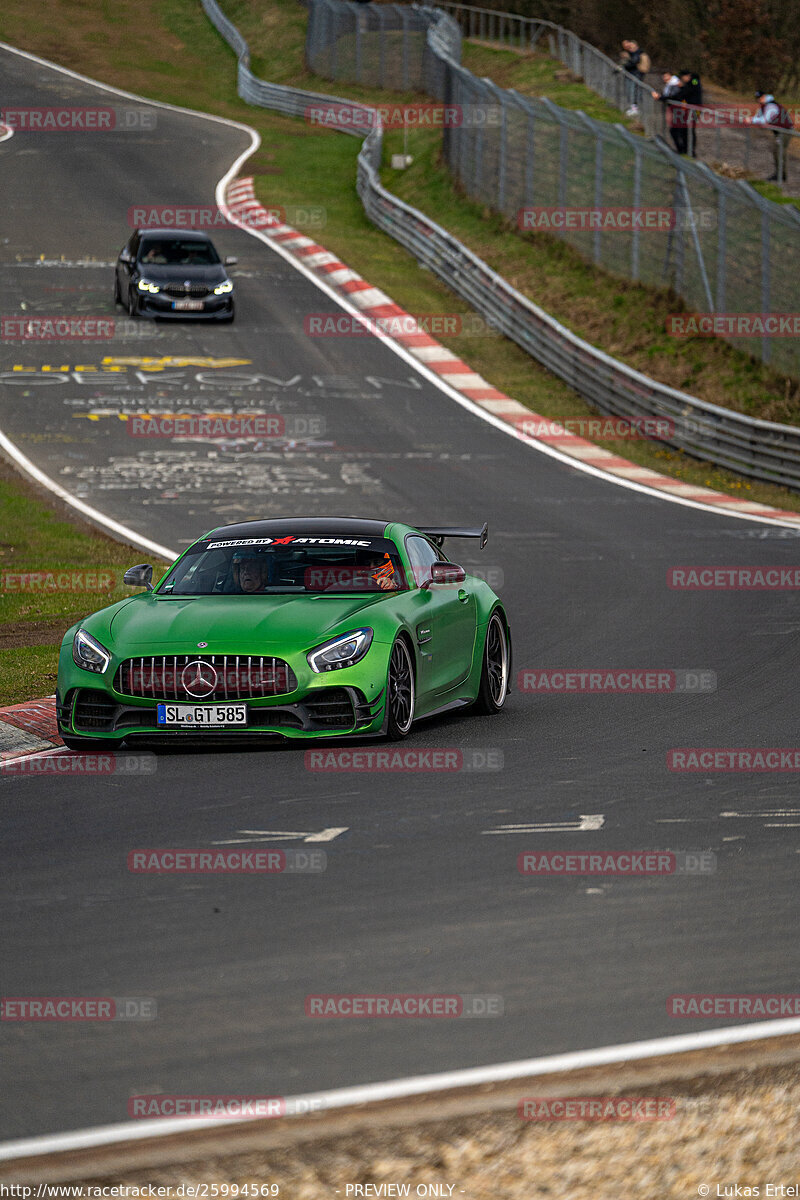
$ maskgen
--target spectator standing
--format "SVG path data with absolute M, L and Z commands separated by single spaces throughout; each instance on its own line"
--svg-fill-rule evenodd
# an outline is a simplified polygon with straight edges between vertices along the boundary
M 665 115 L 670 134 L 677 153 L 685 155 L 687 138 L 685 128 L 676 128 L 674 120 L 674 110 L 669 101 L 675 98 L 681 87 L 681 81 L 679 76 L 670 71 L 664 71 L 662 75 L 663 87 L 661 93 L 655 91 L 651 93 L 654 100 L 661 102 L 665 105 Z
M 698 110 L 703 106 L 703 94 L 699 75 L 687 69 L 680 71 L 680 87 L 669 102 L 672 108 L 672 116 L 674 131 L 673 138 L 679 153 L 687 153 L 696 158 L 696 131 L 698 119 Z
M 769 181 L 785 182 L 787 177 L 787 165 L 786 161 L 790 139 L 787 131 L 793 129 L 793 122 L 787 110 L 777 102 L 772 94 L 760 89 L 755 92 L 759 105 L 759 112 L 752 117 L 751 124 L 770 127 L 773 131 L 773 145 L 774 172 Z
M 630 77 L 628 84 L 628 94 L 629 106 L 626 112 L 627 117 L 638 114 L 637 97 L 637 89 L 634 81 L 640 82 L 650 69 L 650 58 L 639 46 L 635 40 L 627 39 L 622 42 L 622 49 L 621 64 Z

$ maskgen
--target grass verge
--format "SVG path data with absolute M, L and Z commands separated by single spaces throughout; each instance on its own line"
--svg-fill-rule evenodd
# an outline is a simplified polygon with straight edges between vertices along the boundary
M 0 574 L 2 597 L 0 608 L 0 705 L 13 704 L 29 698 L 51 694 L 55 690 L 57 653 L 65 630 L 95 610 L 135 593 L 121 582 L 125 569 L 147 557 L 142 550 L 120 544 L 81 521 L 57 498 L 47 499 L 24 480 L 4 461 L 0 459 L 0 510 L 3 514 L 2 541 L 0 545 Z M 156 574 L 167 564 L 155 563 Z

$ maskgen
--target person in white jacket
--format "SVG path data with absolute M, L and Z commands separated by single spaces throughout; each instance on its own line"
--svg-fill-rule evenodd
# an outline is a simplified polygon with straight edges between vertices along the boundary
M 668 101 L 676 95 L 682 85 L 678 75 L 670 71 L 663 71 L 662 76 L 663 85 L 662 92 L 652 91 L 652 99 L 664 102 L 669 131 L 677 153 L 683 154 L 687 153 L 687 131 L 685 127 L 677 127 L 673 119 L 673 110 Z
M 773 131 L 773 156 L 775 169 L 773 175 L 769 177 L 769 181 L 785 182 L 787 177 L 787 155 L 789 147 L 790 137 L 787 131 L 791 129 L 793 123 L 786 109 L 776 101 L 772 94 L 759 89 L 755 94 L 759 104 L 759 111 L 750 120 L 753 125 L 770 127 Z

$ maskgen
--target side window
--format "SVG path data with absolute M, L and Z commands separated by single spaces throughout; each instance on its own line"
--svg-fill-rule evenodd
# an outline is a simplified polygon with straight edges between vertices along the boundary
M 141 233 L 137 230 L 132 236 L 129 241 L 127 248 L 133 259 L 135 259 L 138 253 L 141 239 Z
M 406 546 L 416 584 L 420 586 L 430 578 L 430 570 L 432 563 L 440 560 L 441 556 L 434 546 L 422 537 L 410 535 L 406 541 Z

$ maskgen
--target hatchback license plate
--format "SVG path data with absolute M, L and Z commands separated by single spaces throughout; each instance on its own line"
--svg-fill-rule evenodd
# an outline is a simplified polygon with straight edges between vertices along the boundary
M 172 303 L 173 310 L 186 311 L 188 310 L 195 311 L 203 310 L 204 306 L 204 302 L 201 300 L 179 300 Z
M 200 727 L 226 725 L 247 725 L 247 705 L 241 704 L 189 705 L 160 703 L 157 707 L 157 723 L 160 727 L 166 725 Z

